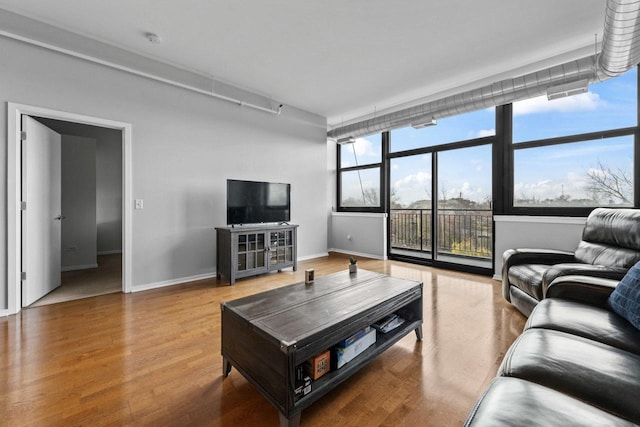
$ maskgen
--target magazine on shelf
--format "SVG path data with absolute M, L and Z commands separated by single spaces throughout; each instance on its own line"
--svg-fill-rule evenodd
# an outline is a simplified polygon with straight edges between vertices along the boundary
M 363 329 L 357 332 L 349 337 L 344 339 L 337 344 L 338 347 L 347 347 L 355 342 L 370 332 L 371 328 L 372 327 L 368 326 Z
M 367 327 L 367 332 L 362 336 L 345 347 L 338 346 L 334 346 L 331 351 L 331 364 L 332 370 L 340 368 L 360 354 L 376 342 L 376 330 L 369 327 Z
M 395 313 L 388 316 L 373 324 L 372 326 L 377 330 L 383 333 L 387 333 L 405 323 L 405 319 L 404 319 L 397 314 Z

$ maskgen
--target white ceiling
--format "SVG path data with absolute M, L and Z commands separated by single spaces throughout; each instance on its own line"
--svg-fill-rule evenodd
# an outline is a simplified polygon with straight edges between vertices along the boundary
M 605 0 L 449 0 L 181 0 L 0 0 L 0 7 L 56 26 L 214 78 L 328 118 L 329 127 L 398 107 L 423 102 L 455 88 L 475 86 L 535 70 L 551 57 L 556 64 L 594 53 L 595 34 L 601 41 L 605 10 Z M 158 33 L 163 39 L 162 44 L 152 44 L 143 36 L 147 32 Z

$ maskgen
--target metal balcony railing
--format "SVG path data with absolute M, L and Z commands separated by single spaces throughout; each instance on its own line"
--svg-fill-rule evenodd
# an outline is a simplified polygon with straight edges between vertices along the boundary
M 437 243 L 436 250 L 442 254 L 458 255 L 476 258 L 491 259 L 493 238 L 492 213 L 491 209 L 439 209 L 437 215 Z M 432 209 L 392 209 L 390 213 L 390 228 L 391 248 L 424 252 L 431 252 L 433 247 Z

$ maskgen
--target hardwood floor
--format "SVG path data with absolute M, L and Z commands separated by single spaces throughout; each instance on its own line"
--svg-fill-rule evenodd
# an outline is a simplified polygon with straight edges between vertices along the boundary
M 315 268 L 316 277 L 347 268 L 347 257 L 339 254 L 298 263 L 298 272 L 286 271 L 237 281 L 233 287 L 212 279 L 132 294 L 111 294 L 23 310 L 20 314 L 0 319 L 0 421 L 11 426 L 74 426 L 133 425 L 148 426 L 278 426 L 278 412 L 236 369 L 223 381 L 220 351 L 220 302 L 304 280 L 304 269 Z M 476 400 L 494 376 L 507 348 L 521 332 L 526 319 L 502 298 L 499 283 L 489 278 L 390 261 L 359 259 L 358 267 L 424 282 L 424 340 L 418 343 L 411 333 L 336 389 L 302 412 L 301 426 L 458 426 L 463 423 Z

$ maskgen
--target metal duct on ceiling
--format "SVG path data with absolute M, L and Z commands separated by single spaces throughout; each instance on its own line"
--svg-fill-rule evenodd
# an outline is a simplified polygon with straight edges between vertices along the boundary
M 639 28 L 640 0 L 608 0 L 606 9 L 607 13 L 604 26 L 602 50 L 601 54 L 591 56 L 511 79 L 504 80 L 490 85 L 398 111 L 360 122 L 335 128 L 327 133 L 328 138 L 359 137 L 410 125 L 418 117 L 430 116 L 436 119 L 492 107 L 544 95 L 549 87 L 586 80 L 590 83 L 602 81 L 625 72 L 640 62 L 640 33 Z
M 640 0 L 607 0 L 602 51 L 599 60 L 599 66 L 605 74 L 612 77 L 620 75 L 640 63 Z

